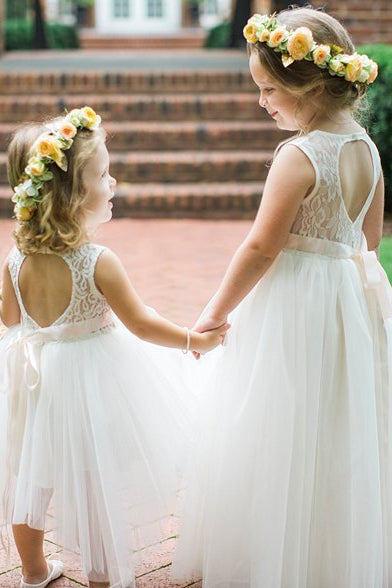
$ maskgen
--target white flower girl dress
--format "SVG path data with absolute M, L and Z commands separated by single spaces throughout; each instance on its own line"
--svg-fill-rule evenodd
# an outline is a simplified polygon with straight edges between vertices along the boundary
M 392 585 L 392 296 L 388 280 L 375 255 L 367 250 L 361 226 L 371 203 L 380 174 L 380 163 L 377 149 L 365 132 L 342 136 L 316 130 L 291 142 L 306 153 L 316 172 L 316 185 L 301 205 L 286 246 L 269 270 L 233 313 L 227 344 L 208 395 L 208 408 L 184 508 L 184 517 L 174 567 L 174 578 L 203 577 L 203 588 L 386 588 Z M 339 158 L 343 146 L 352 141 L 365 141 L 373 158 L 374 184 L 360 213 L 353 223 L 345 207 L 339 180 Z
M 143 342 L 126 330 L 115 316 L 94 283 L 95 264 L 104 247 L 88 244 L 60 255 L 72 272 L 73 288 L 70 305 L 51 327 L 42 328 L 26 313 L 18 284 L 19 273 L 25 258 L 15 247 L 10 259 L 9 269 L 21 311 L 21 326 L 10 330 L 0 343 L 1 404 L 0 421 L 0 472 L 3 522 L 25 524 L 37 529 L 44 529 L 47 508 L 50 504 L 51 524 L 57 542 L 68 548 L 80 550 L 84 571 L 90 580 L 103 581 L 109 578 L 111 586 L 134 587 L 133 550 L 162 537 L 167 516 L 172 513 L 178 482 L 178 464 L 182 463 L 180 452 L 187 452 L 190 430 L 184 399 L 186 395 L 181 378 L 180 353 Z

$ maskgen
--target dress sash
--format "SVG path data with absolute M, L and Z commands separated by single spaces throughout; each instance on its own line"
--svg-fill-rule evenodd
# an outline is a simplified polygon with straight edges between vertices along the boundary
M 377 257 L 375 251 L 369 251 L 367 245 L 365 236 L 363 235 L 360 247 L 356 249 L 346 244 L 319 238 L 304 236 L 290 233 L 289 237 L 284 249 L 312 253 L 339 259 L 352 259 L 357 265 L 362 284 L 369 292 L 373 292 L 376 297 L 384 322 L 392 318 L 392 289 L 387 276 Z

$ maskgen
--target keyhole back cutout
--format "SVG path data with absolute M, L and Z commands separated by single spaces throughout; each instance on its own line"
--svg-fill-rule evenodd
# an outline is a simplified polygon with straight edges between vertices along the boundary
M 24 308 L 27 313 L 39 327 L 48 327 L 57 321 L 64 313 L 70 304 L 72 296 L 72 274 L 66 262 L 57 254 L 35 254 L 26 256 L 22 264 L 19 275 L 19 289 Z
M 374 182 L 374 166 L 371 152 L 367 143 L 363 140 L 356 139 L 345 143 L 341 149 L 339 163 L 339 171 L 341 191 L 342 198 L 348 215 L 353 223 L 361 212 L 372 189 Z

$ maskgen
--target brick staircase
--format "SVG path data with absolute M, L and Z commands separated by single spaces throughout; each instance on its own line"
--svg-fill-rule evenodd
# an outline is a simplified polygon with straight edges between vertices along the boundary
M 375 42 L 392 44 L 392 4 L 391 0 L 328 0 L 327 5 L 327 11 L 331 14 L 339 19 L 348 29 L 356 45 L 371 43 Z M 321 6 L 327 4 L 320 1 Z
M 139 73 L 133 72 L 108 74 L 99 72 L 85 73 L 0 73 L 0 216 L 9 217 L 11 213 L 10 190 L 6 184 L 6 148 L 11 132 L 22 122 L 52 116 L 80 105 L 89 104 L 101 114 L 108 133 L 108 144 L 111 155 L 111 171 L 118 181 L 114 210 L 115 216 L 164 217 L 248 218 L 253 216 L 258 205 L 273 149 L 284 136 L 259 108 L 255 88 L 248 72 L 181 71 Z
M 206 37 L 205 31 L 200 29 L 185 31 L 179 34 L 148 36 L 135 36 L 100 34 L 94 29 L 82 29 L 79 33 L 80 44 L 83 49 L 111 50 L 138 49 L 183 49 L 185 50 L 202 48 Z

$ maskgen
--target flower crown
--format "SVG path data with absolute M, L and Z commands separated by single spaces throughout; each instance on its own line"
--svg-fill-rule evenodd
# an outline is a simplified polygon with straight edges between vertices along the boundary
M 44 183 L 53 179 L 53 174 L 49 168 L 54 163 L 66 173 L 68 166 L 68 162 L 64 151 L 70 149 L 77 131 L 85 128 L 91 130 L 97 129 L 101 122 L 101 117 L 95 113 L 92 108 L 86 106 L 80 109 L 73 109 L 66 116 L 47 125 L 48 131 L 43 132 L 33 144 L 30 157 L 19 184 L 14 187 L 14 193 L 12 200 L 15 204 L 14 213 L 18 221 L 30 221 L 42 198 L 40 191 Z
M 327 69 L 330 75 L 343 77 L 350 82 L 360 84 L 371 84 L 378 75 L 378 64 L 367 56 L 358 54 L 344 54 L 342 48 L 334 45 L 314 43 L 312 32 L 308 27 L 300 27 L 294 30 L 288 30 L 284 25 L 279 23 L 275 15 L 270 16 L 266 15 L 255 14 L 249 20 L 243 31 L 244 36 L 249 43 L 254 44 L 258 42 L 265 43 L 275 51 L 282 54 L 282 64 L 287 67 L 295 61 L 305 60 L 311 61 L 321 69 Z

